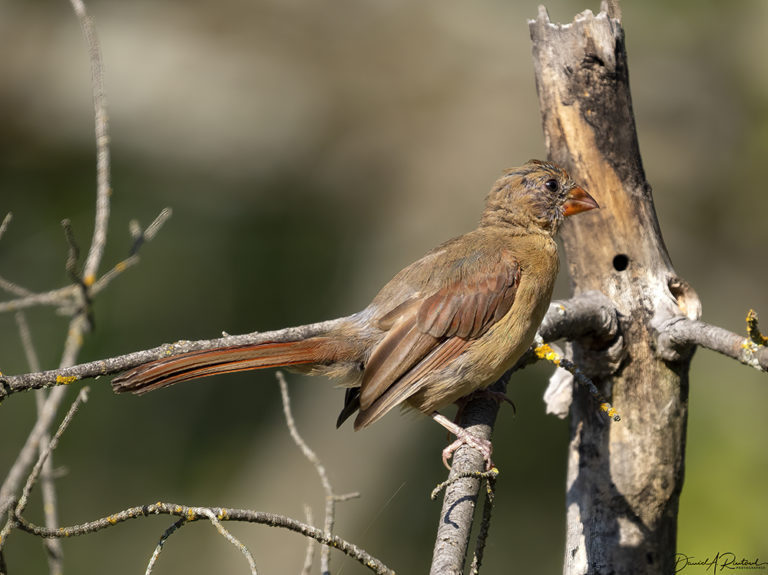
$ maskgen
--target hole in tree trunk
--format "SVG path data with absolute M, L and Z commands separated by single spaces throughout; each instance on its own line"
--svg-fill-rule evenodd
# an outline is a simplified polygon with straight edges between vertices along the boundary
M 627 269 L 629 263 L 629 259 L 627 255 L 623 254 L 617 254 L 613 259 L 613 266 L 615 270 L 619 271 L 623 271 Z

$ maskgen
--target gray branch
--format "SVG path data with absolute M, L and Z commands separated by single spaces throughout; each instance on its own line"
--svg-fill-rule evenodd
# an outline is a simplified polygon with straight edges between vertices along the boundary
M 715 351 L 761 371 L 768 371 L 768 347 L 759 345 L 748 338 L 736 334 L 718 326 L 680 316 L 676 316 L 657 323 L 657 353 L 665 360 L 676 361 L 680 356 L 690 352 L 690 347 L 699 346 Z
M 212 349 L 217 347 L 256 344 L 268 341 L 273 342 L 292 341 L 314 336 L 345 320 L 341 318 L 319 323 L 267 332 L 255 332 L 248 334 L 222 337 L 217 339 L 190 341 L 182 340 L 150 349 L 55 370 L 17 375 L 3 375 L 0 379 L 0 402 L 9 395 L 17 392 L 71 384 L 79 380 L 117 374 L 151 361 L 188 352 Z

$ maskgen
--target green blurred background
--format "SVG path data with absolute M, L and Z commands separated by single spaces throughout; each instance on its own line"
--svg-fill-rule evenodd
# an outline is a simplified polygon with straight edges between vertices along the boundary
M 141 264 L 125 273 L 95 303 L 96 330 L 85 339 L 81 361 L 106 357 L 171 341 L 276 328 L 326 319 L 358 310 L 393 273 L 440 241 L 474 227 L 487 190 L 502 169 L 544 154 L 526 19 L 536 17 L 537 2 L 358 0 L 319 3 L 305 0 L 89 2 L 103 48 L 111 125 L 114 196 L 109 242 L 102 271 L 125 256 L 129 248 L 128 222 L 135 217 L 146 226 L 165 205 L 175 213 L 155 241 L 143 247 Z M 768 146 L 768 2 L 742 1 L 623 2 L 623 10 L 640 146 L 667 245 L 678 272 L 693 284 L 704 303 L 704 319 L 741 333 L 750 306 L 768 316 L 766 157 Z M 112 395 L 106 378 L 91 383 L 91 397 L 56 451 L 55 464 L 67 472 L 57 483 L 62 524 L 74 524 L 153 500 L 253 508 L 302 518 L 304 502 L 321 518 L 324 498 L 314 471 L 293 446 L 283 424 L 275 375 L 265 372 L 200 381 L 141 398 Z M 66 248 L 59 221 L 70 217 L 79 242 L 87 247 L 92 228 L 95 181 L 89 67 L 81 32 L 68 2 L 1 0 L 0 13 L 0 212 L 13 211 L 14 221 L 0 244 L 0 275 L 37 292 L 64 285 Z M 337 531 L 404 573 L 426 572 L 439 509 L 427 494 L 445 475 L 438 456 L 447 436 L 425 417 L 392 415 L 363 433 L 333 427 L 343 394 L 325 381 L 289 376 L 298 426 L 324 461 L 337 492 L 361 491 L 361 499 L 339 505 Z M 727 550 L 768 561 L 767 376 L 702 350 L 693 362 L 685 488 L 681 501 L 679 551 L 699 557 Z M 495 435 L 495 460 L 503 472 L 486 562 L 487 572 L 559 573 L 564 542 L 564 493 L 567 423 L 545 414 L 541 398 L 551 369 L 541 366 L 517 375 L 509 390 L 519 414 L 504 408 Z M 138 520 L 89 537 L 64 541 L 65 565 L 69 573 L 141 573 L 158 538 L 171 519 Z M 205 523 L 187 526 L 169 541 L 156 573 L 245 572 L 245 559 Z M 259 526 L 232 525 L 232 531 L 251 548 L 263 573 L 299 572 L 305 543 L 299 536 Z M 7 469 L 34 421 L 34 397 L 30 394 L 5 401 L 0 419 L 0 469 Z M 27 313 L 41 359 L 48 369 L 58 363 L 67 322 L 48 308 Z M 5 554 L 12 573 L 39 573 L 48 570 L 38 540 L 14 532 Z M 27 371 L 12 314 L 0 315 L 0 367 L 6 374 Z M 551 19 L 564 22 L 598 2 L 549 1 Z M 363 573 L 356 564 L 336 554 L 333 572 Z M 567 280 L 561 277 L 558 296 L 567 296 Z M 41 521 L 39 503 L 27 515 Z

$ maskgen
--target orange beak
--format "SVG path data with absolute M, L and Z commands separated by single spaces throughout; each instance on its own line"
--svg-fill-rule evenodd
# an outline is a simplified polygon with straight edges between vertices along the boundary
M 571 189 L 567 196 L 567 200 L 564 204 L 564 215 L 569 216 L 593 209 L 599 208 L 599 206 L 592 196 L 583 189 L 577 186 Z

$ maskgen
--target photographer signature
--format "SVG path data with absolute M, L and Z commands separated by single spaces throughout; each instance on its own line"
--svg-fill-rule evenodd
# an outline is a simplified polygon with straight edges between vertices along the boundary
M 710 558 L 698 559 L 694 556 L 690 556 L 683 553 L 677 553 L 675 556 L 675 573 L 679 573 L 689 566 L 698 566 L 705 567 L 707 571 L 714 574 L 724 570 L 734 570 L 738 569 L 751 570 L 760 570 L 768 568 L 768 562 L 760 561 L 757 557 L 753 560 L 745 558 L 738 559 L 734 553 L 730 552 L 718 552 L 714 557 Z

